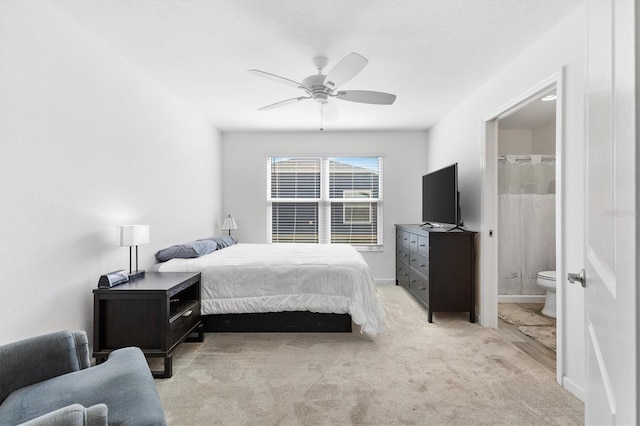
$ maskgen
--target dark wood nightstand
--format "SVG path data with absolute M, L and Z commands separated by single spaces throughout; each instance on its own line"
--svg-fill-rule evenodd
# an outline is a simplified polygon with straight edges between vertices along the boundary
M 172 376 L 172 352 L 184 341 L 203 341 L 204 335 L 200 311 L 201 294 L 200 273 L 182 272 L 147 272 L 144 278 L 108 289 L 94 289 L 94 321 L 93 354 L 98 364 L 104 362 L 112 350 L 130 346 L 139 347 L 147 357 L 164 357 L 164 371 L 152 371 L 154 377 L 167 378 Z M 189 337 L 196 332 L 197 336 Z

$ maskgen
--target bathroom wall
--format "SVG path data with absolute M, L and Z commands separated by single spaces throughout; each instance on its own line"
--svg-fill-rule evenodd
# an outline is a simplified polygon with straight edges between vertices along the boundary
M 537 127 L 531 130 L 531 139 L 532 137 L 531 150 L 531 154 L 548 155 L 555 155 L 556 149 L 556 138 L 555 131 L 556 133 L 555 119 L 553 122 Z
M 498 156 L 511 155 L 524 155 L 533 153 L 532 143 L 533 133 L 532 129 L 499 129 Z
M 555 122 L 551 122 L 531 129 L 499 129 L 498 156 L 510 155 L 527 155 L 531 154 L 542 155 L 555 155 Z

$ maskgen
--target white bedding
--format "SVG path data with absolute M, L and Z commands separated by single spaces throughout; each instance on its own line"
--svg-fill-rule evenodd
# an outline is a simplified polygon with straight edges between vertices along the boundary
M 360 253 L 348 244 L 245 244 L 239 243 L 198 258 L 188 259 L 173 259 L 157 266 L 159 272 L 202 272 L 202 314 L 247 313 L 261 312 L 306 311 L 325 313 L 350 314 L 353 322 L 360 325 L 363 333 L 374 336 L 381 330 L 385 312 L 377 296 L 371 271 Z

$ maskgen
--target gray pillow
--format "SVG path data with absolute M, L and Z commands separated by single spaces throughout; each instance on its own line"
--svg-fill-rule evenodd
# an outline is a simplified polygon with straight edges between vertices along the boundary
M 223 236 L 219 237 L 212 237 L 208 240 L 215 241 L 220 249 L 228 247 L 237 243 L 237 239 L 235 237 L 231 236 Z
M 169 247 L 159 251 L 154 255 L 159 262 L 164 262 L 174 258 L 195 258 L 215 251 L 218 247 L 217 243 L 212 240 L 198 240 Z

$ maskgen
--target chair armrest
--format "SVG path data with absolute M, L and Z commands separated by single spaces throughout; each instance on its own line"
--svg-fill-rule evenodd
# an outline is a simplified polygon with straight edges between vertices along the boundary
M 59 409 L 21 424 L 20 426 L 108 426 L 108 407 L 104 404 L 97 404 L 86 408 L 79 404 L 74 404 Z
M 14 391 L 23 387 L 71 372 L 86 368 L 90 366 L 87 335 L 84 331 L 61 331 L 30 338 L 0 346 L 0 404 Z

